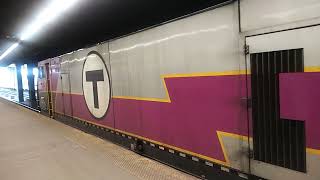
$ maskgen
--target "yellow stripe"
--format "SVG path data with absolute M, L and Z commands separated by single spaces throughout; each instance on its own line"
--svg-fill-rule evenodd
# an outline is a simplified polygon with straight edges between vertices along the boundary
M 248 137 L 246 136 L 244 136 L 236 134 L 226 132 L 218 131 L 217 132 L 217 133 L 220 144 L 221 147 L 224 155 L 225 161 L 226 159 L 226 163 L 228 166 L 232 166 L 230 165 L 230 161 L 223 142 L 222 138 L 223 136 L 225 137 L 229 137 L 243 141 L 246 141 L 247 143 Z M 249 141 L 252 141 L 252 139 L 250 136 Z
M 304 72 L 320 72 L 320 66 L 308 66 L 310 67 L 305 67 L 304 70 Z
M 118 129 L 108 126 L 95 123 L 78 117 L 74 116 L 73 117 L 82 121 L 84 121 L 98 126 L 107 128 L 124 134 L 141 139 L 155 144 L 169 148 L 180 152 L 188 154 L 194 156 L 213 162 L 226 166 L 230 166 L 229 164 L 223 161 L 209 157 L 207 156 L 192 152 L 188 150 L 182 149 L 178 147 L 167 144 L 157 141 L 141 136 Z M 56 113 L 63 115 L 63 113 L 57 112 Z
M 175 150 L 184 153 L 188 154 L 192 156 L 198 157 L 203 159 L 209 161 L 226 166 L 231 167 L 230 161 L 225 147 L 221 136 L 225 136 L 237 139 L 244 141 L 247 141 L 247 136 L 244 136 L 236 134 L 220 131 L 216 131 L 218 138 L 219 142 L 224 155 L 225 161 L 223 161 L 216 159 L 200 154 L 184 149 L 174 146 L 157 141 L 147 138 L 142 136 L 117 129 L 109 126 L 103 125 L 96 123 L 80 118 L 76 116 L 73 116 L 73 117 L 82 121 L 90 123 L 95 125 L 98 126 L 110 129 L 120 133 L 126 134 L 126 135 L 141 139 L 149 142 Z M 320 155 L 320 150 L 313 149 L 309 148 L 306 148 L 307 153 L 313 154 Z M 250 137 L 249 141 L 253 141 L 252 137 Z M 56 113 L 63 115 L 63 113 L 57 112 Z
M 162 82 L 165 90 L 166 96 L 166 98 L 146 98 L 142 97 L 128 96 L 113 96 L 113 98 L 122 99 L 134 100 L 145 101 L 160 102 L 167 103 L 171 103 L 171 98 L 170 98 L 166 83 L 165 82 L 164 78 L 162 78 Z
M 166 97 L 164 98 L 150 98 L 146 97 L 130 96 L 113 96 L 113 98 L 120 99 L 136 100 L 141 101 L 161 102 L 164 103 L 171 103 L 171 99 L 165 81 L 166 78 L 174 78 L 193 77 L 200 77 L 219 76 L 237 75 L 241 75 L 250 74 L 250 71 L 242 70 L 234 70 L 232 71 L 212 72 L 195 73 L 181 74 L 171 74 L 161 75 L 161 79 L 165 90 Z M 305 67 L 304 71 L 307 72 L 320 72 L 320 66 L 308 66 L 310 67 Z M 81 93 L 66 93 L 64 94 L 79 95 L 84 95 Z M 63 93 L 61 92 L 57 92 L 53 91 L 56 93 Z
M 63 94 L 72 95 L 83 95 L 83 93 L 73 93 L 63 92 Z M 54 91 L 50 91 L 53 93 L 58 94 L 62 94 L 62 92 Z M 49 91 L 39 91 L 39 93 L 46 93 Z
M 170 103 L 171 102 L 170 99 L 153 98 L 145 98 L 141 97 L 129 96 L 113 96 L 113 98 L 118 99 L 123 99 L 134 100 L 145 101 L 160 102 Z
M 120 99 L 136 100 L 141 101 L 161 102 L 166 103 L 171 103 L 171 99 L 169 94 L 165 80 L 167 78 L 174 78 L 193 77 L 200 77 L 219 76 L 238 75 L 244 75 L 246 74 L 246 70 L 236 70 L 232 71 L 214 72 L 195 73 L 183 74 L 173 74 L 161 75 L 161 80 L 163 84 L 165 91 L 166 97 L 164 98 L 150 98 L 146 97 L 128 96 L 112 96 L 113 98 Z M 65 93 L 64 94 L 78 95 L 82 95 L 84 94 L 76 93 Z M 61 94 L 62 92 L 53 91 L 54 93 Z
M 166 99 L 166 102 L 171 103 L 171 100 L 168 89 L 167 88 L 166 82 L 165 81 L 163 77 L 162 80 L 165 91 L 167 99 L 166 97 L 165 101 Z
M 220 143 L 224 150 L 224 146 L 223 148 L 224 145 L 220 142 L 222 142 L 220 138 L 220 137 L 225 136 L 230 137 L 244 141 L 247 141 L 247 136 L 244 136 L 236 134 L 226 132 L 218 131 L 217 132 L 219 139 Z M 320 150 L 310 148 L 306 148 L 306 152 L 310 154 L 320 155 Z M 253 139 L 251 136 L 249 140 L 252 141 L 253 141 Z M 225 152 L 224 154 L 226 154 Z
M 197 73 L 181 74 L 170 74 L 160 76 L 163 78 L 173 78 L 190 77 L 201 77 L 216 76 L 220 76 L 237 75 L 244 75 L 246 74 L 246 70 L 233 70 L 235 71 L 231 71 L 215 72 L 211 72 Z
M 320 155 L 320 150 L 309 148 L 306 149 L 307 153 L 318 155 Z
M 233 70 L 233 71 L 213 72 L 196 73 L 182 74 L 173 74 L 161 75 L 161 77 L 164 87 L 166 95 L 166 98 L 150 98 L 131 96 L 113 96 L 113 98 L 124 99 L 135 100 L 146 101 L 161 102 L 170 103 L 171 101 L 170 97 L 165 80 L 167 78 L 174 78 L 193 77 L 200 77 L 219 76 L 238 75 L 243 75 L 250 74 L 250 71 L 242 70 Z M 320 72 L 320 66 L 308 66 L 310 67 L 305 67 L 304 71 L 307 72 Z
M 227 166 L 231 166 L 228 163 L 217 159 L 212 158 L 207 156 L 192 152 L 188 150 L 182 149 L 178 147 L 163 143 L 147 138 L 134 134 L 130 133 L 117 129 L 116 130 L 116 131 L 135 137 L 160 145 L 174 150 L 178 151 L 194 156 L 213 162 Z
M 165 98 L 151 98 L 132 96 L 113 96 L 113 98 L 121 99 L 136 100 L 143 101 L 162 102 L 167 103 L 171 103 L 171 99 L 169 94 L 165 80 L 167 78 L 174 78 L 193 77 L 200 77 L 219 76 L 238 75 L 242 75 L 246 74 L 246 70 L 235 70 L 237 71 L 233 71 L 215 72 L 198 73 L 182 74 L 173 74 L 161 75 L 161 79 L 165 90 L 166 96 Z
M 221 148 L 223 152 L 224 157 L 226 161 L 226 163 L 229 167 L 230 165 L 230 161 L 226 152 L 226 150 L 224 144 L 222 140 L 222 137 L 221 136 L 223 132 L 218 131 L 216 132 L 218 137 L 218 138 Z
M 218 135 L 226 136 L 241 140 L 246 141 L 248 140 L 248 137 L 246 136 L 244 136 L 236 134 L 226 132 L 218 131 L 216 132 L 220 134 Z M 251 136 L 249 140 L 252 141 L 252 137 Z

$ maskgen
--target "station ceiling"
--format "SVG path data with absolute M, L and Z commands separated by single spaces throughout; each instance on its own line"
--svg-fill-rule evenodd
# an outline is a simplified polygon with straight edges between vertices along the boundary
M 6 65 L 19 62 L 22 63 L 36 62 L 50 57 L 54 57 L 80 48 L 84 48 L 95 44 L 101 42 L 137 31 L 138 30 L 188 14 L 228 1 L 229 0 L 80 0 L 79 3 L 56 21 L 50 24 L 34 37 L 28 41 L 22 43 L 17 49 L 4 59 L 0 61 L 0 65 Z M 0 11 L 0 55 L 11 45 L 18 40 L 19 34 L 23 29 L 32 19 L 36 14 L 49 0 L 7 0 L 1 2 Z

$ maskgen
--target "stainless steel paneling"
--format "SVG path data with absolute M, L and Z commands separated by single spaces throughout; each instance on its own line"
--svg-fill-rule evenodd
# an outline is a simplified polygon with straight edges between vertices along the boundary
M 316 18 L 320 18 L 320 0 L 270 0 L 266 1 L 260 0 L 241 0 L 241 27 L 243 31 L 247 31 L 276 26 L 286 24 L 293 23 L 297 23 L 301 21 L 314 19 Z
M 112 71 L 113 87 L 115 96 L 125 96 L 161 98 L 165 98 L 165 92 L 160 76 L 168 74 L 183 74 L 205 72 L 219 72 L 235 70 L 239 70 L 239 61 L 238 40 L 239 42 L 238 34 L 237 11 L 235 11 L 236 4 L 231 4 L 220 8 L 190 17 L 126 37 L 114 41 L 110 43 L 110 50 Z
M 77 51 L 64 55 L 60 58 L 62 58 L 61 71 L 64 72 L 68 72 L 70 73 L 71 85 L 71 90 L 73 94 L 83 94 L 82 89 L 82 74 L 83 64 L 85 60 L 88 53 L 92 51 L 97 51 L 103 58 L 107 66 L 109 73 L 111 72 L 110 70 L 110 66 L 108 48 L 108 43 L 103 44 L 99 45 L 89 48 L 85 49 L 81 49 Z
M 304 48 L 304 63 L 305 68 L 311 67 L 320 66 L 320 60 L 319 62 L 320 52 L 318 48 L 320 45 L 320 26 L 311 27 L 281 32 L 250 37 L 246 40 L 248 45 L 250 45 L 250 53 L 255 53 L 269 51 L 275 51 L 289 49 L 295 49 Z

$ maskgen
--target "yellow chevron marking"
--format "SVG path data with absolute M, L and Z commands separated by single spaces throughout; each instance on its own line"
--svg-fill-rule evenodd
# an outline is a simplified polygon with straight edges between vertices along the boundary
M 171 145 L 167 144 L 157 141 L 141 136 L 118 129 L 108 126 L 95 123 L 94 122 L 83 119 L 76 116 L 73 116 L 73 117 L 82 121 L 90 123 L 98 126 L 107 128 L 124 134 L 150 142 L 155 144 L 169 148 L 180 152 L 184 153 L 201 158 L 205 160 L 209 161 L 226 166 L 230 166 L 228 163 L 220 160 L 216 159 L 200 154 L 184 149 Z M 65 115 L 61 112 L 55 112 L 62 115 Z M 226 158 L 226 155 L 225 156 Z
M 225 132 L 221 131 L 217 131 L 217 133 L 221 136 L 225 136 L 230 137 L 244 141 L 247 141 L 248 139 L 248 137 L 246 136 L 244 136 L 236 134 Z M 249 140 L 252 141 L 253 140 L 251 136 Z
M 227 152 L 224 145 L 222 138 L 223 137 L 229 137 L 243 141 L 247 142 L 248 141 L 248 137 L 246 136 L 244 136 L 236 134 L 220 131 L 217 131 L 217 134 L 219 141 L 221 147 L 224 155 L 225 161 L 226 159 L 226 163 L 228 166 L 232 166 L 230 164 L 229 156 L 228 158 Z M 250 136 L 249 141 L 252 141 L 252 139 Z
M 306 152 L 310 154 L 312 154 L 319 155 L 320 157 L 320 150 L 310 148 L 306 148 Z
M 130 96 L 113 96 L 113 98 L 118 99 L 136 100 L 141 101 L 147 101 L 156 102 L 171 103 L 170 97 L 165 99 L 157 98 L 146 98 L 142 97 Z
M 320 66 L 309 66 L 304 68 L 304 72 L 320 72 Z
M 226 151 L 225 147 L 223 143 L 222 139 L 221 135 L 222 137 L 223 132 L 219 131 L 215 132 L 217 133 L 218 138 L 222 151 L 227 165 L 230 166 L 230 161 Z
M 192 77 L 199 77 L 218 76 L 238 75 L 241 75 L 250 74 L 250 71 L 242 70 L 233 70 L 233 71 L 213 72 L 194 73 L 184 74 L 173 74 L 161 75 L 161 77 L 163 84 L 165 90 L 166 96 L 165 98 L 150 98 L 146 97 L 128 96 L 113 96 L 113 98 L 122 99 L 134 100 L 147 101 L 158 102 L 171 103 L 171 101 L 167 87 L 167 86 L 164 79 L 169 78 L 173 78 Z M 304 68 L 304 72 L 320 72 L 320 66 L 309 66 Z M 63 94 L 80 95 L 84 95 L 81 93 L 65 93 Z M 63 92 L 53 91 L 53 93 L 61 94 Z M 45 93 L 47 92 L 45 91 L 39 91 Z
M 115 130 L 124 134 L 130 135 L 131 136 L 136 137 L 140 139 L 148 141 L 152 143 L 172 149 L 178 151 L 194 156 L 213 162 L 226 166 L 230 166 L 227 160 L 226 162 L 216 159 L 200 154 L 184 149 L 174 146 L 157 141 L 141 136 L 134 134 L 130 133 L 117 129 L 115 129 Z
M 170 78 L 174 78 L 193 77 L 200 77 L 219 76 L 238 75 L 243 75 L 247 73 L 245 70 L 236 70 L 234 71 L 215 72 L 198 73 L 182 74 L 173 74 L 161 75 L 161 79 L 165 90 L 166 96 L 165 98 L 151 98 L 132 96 L 113 96 L 113 98 L 122 99 L 136 100 L 143 101 L 162 102 L 167 103 L 171 103 L 171 99 L 169 94 L 165 80 L 165 79 Z
M 146 97 L 128 96 L 113 96 L 113 98 L 120 99 L 136 100 L 143 101 L 160 102 L 167 103 L 171 103 L 171 99 L 169 94 L 165 80 L 167 78 L 174 78 L 193 77 L 200 77 L 219 76 L 238 75 L 243 75 L 247 73 L 246 70 L 235 70 L 233 71 L 213 72 L 196 73 L 184 74 L 173 74 L 161 75 L 161 79 L 165 90 L 166 96 L 165 98 L 150 98 Z M 79 95 L 83 95 L 80 93 L 65 93 L 63 94 Z M 60 94 L 63 92 L 53 91 L 53 93 Z
M 249 137 L 236 134 L 220 131 L 216 131 L 221 148 L 225 159 L 225 161 L 223 161 L 216 159 L 200 154 L 184 149 L 171 145 L 157 141 L 141 136 L 136 134 L 123 131 L 119 129 L 104 125 L 103 125 L 74 116 L 73 117 L 82 121 L 86 122 L 102 127 L 122 133 L 128 135 L 126 136 L 131 136 L 137 138 L 156 144 L 162 146 L 191 155 L 197 157 L 201 158 L 205 160 L 209 161 L 226 166 L 231 167 L 230 161 L 222 139 L 223 136 L 238 139 L 242 141 L 246 141 L 247 143 L 248 138 Z M 320 155 L 320 150 L 313 149 L 309 148 L 307 148 L 307 153 L 313 154 Z M 55 112 L 62 115 L 64 114 L 60 112 L 59 112 Z M 250 136 L 250 141 L 254 140 Z
M 123 99 L 136 100 L 147 101 L 158 102 L 171 103 L 171 101 L 167 86 L 164 79 L 167 78 L 193 77 L 219 76 L 235 75 L 239 75 L 250 74 L 250 71 L 242 70 L 238 70 L 240 71 L 235 71 L 213 72 L 201 73 L 179 74 L 174 74 L 162 75 L 161 77 L 164 87 L 166 94 L 166 98 L 149 98 L 130 96 L 113 96 L 113 98 Z M 169 147 L 176 150 L 200 157 L 207 160 L 221 164 L 229 166 L 229 160 L 226 154 L 226 151 L 222 141 L 222 136 L 226 136 L 234 138 L 245 141 L 246 141 L 248 137 L 235 134 L 219 131 L 217 131 L 218 138 L 221 145 L 226 162 L 225 162 L 202 155 L 198 154 L 169 145 L 165 144 L 146 138 L 133 134 L 116 129 L 117 130 L 122 133 L 141 138 L 142 139 Z M 304 71 L 307 72 L 320 72 L 320 66 L 308 66 L 310 67 L 305 67 Z M 320 155 L 320 150 L 310 148 L 306 148 L 306 152 L 313 154 Z M 80 93 L 66 93 L 64 94 L 79 95 L 83 95 Z M 58 94 L 63 92 L 61 92 L 54 91 L 52 92 Z M 82 119 L 78 117 L 74 117 L 81 120 L 86 121 Z M 250 141 L 252 141 L 252 139 L 250 136 Z M 101 126 L 103 125 L 97 124 L 95 124 Z M 92 123 L 91 121 L 87 121 L 88 122 Z M 108 128 L 112 128 L 110 127 L 105 127 Z M 56 112 L 60 114 L 62 113 Z
M 171 103 L 171 101 L 170 96 L 168 91 L 167 86 L 164 79 L 169 78 L 174 78 L 193 77 L 200 77 L 219 76 L 237 75 L 241 75 L 250 74 L 250 71 L 242 70 L 234 70 L 232 71 L 212 72 L 195 73 L 183 74 L 173 74 L 161 75 L 161 77 L 164 87 L 166 93 L 166 97 L 164 98 L 149 98 L 145 97 L 129 96 L 113 96 L 113 98 L 121 99 L 138 100 L 143 101 L 162 102 L 167 103 Z M 304 71 L 307 72 L 320 72 L 320 66 L 307 66 L 309 67 L 305 67 Z
M 236 134 L 226 132 L 218 131 L 217 132 L 219 139 L 220 143 L 224 150 L 223 144 L 221 140 L 222 140 L 221 137 L 224 136 L 230 137 L 244 141 L 247 141 L 248 139 L 248 137 L 246 136 L 244 136 Z M 306 148 L 306 152 L 310 154 L 320 155 L 320 150 L 310 148 Z M 250 137 L 250 142 L 254 140 L 252 139 L 254 138 Z M 224 153 L 225 155 L 227 154 L 225 153 Z
M 197 73 L 181 74 L 170 74 L 160 76 L 163 78 L 173 78 L 190 77 L 201 77 L 216 76 L 220 76 L 237 75 L 245 75 L 247 73 L 246 70 L 232 70 L 234 71 L 229 71 L 215 72 L 211 72 Z
M 130 136 L 138 138 L 144 140 L 178 151 L 207 160 L 213 162 L 226 166 L 230 166 L 230 161 L 227 154 L 222 138 L 224 136 L 230 137 L 244 141 L 248 141 L 248 137 L 236 134 L 226 132 L 218 131 L 216 132 L 218 137 L 219 142 L 222 149 L 225 160 L 225 162 L 220 160 L 196 153 L 167 144 L 157 141 L 141 136 L 131 133 L 127 132 L 107 126 L 99 124 L 74 116 L 74 118 L 103 127 L 117 131 Z M 164 79 L 167 78 L 191 77 L 197 77 L 216 76 L 239 75 L 251 74 L 244 70 L 240 71 L 236 71 L 216 72 L 203 73 L 181 74 L 176 74 L 162 75 L 161 77 L 165 90 L 166 94 L 166 98 L 160 99 L 162 98 L 148 98 L 129 96 L 113 96 L 113 98 L 126 99 L 133 100 L 150 101 L 157 102 L 172 103 L 168 91 L 167 86 Z M 320 72 L 320 66 L 318 67 L 306 67 L 304 72 Z M 313 154 L 320 155 L 320 150 L 308 148 L 306 148 L 307 153 Z M 60 112 L 55 112 L 62 115 L 64 114 Z M 252 138 L 250 136 L 249 141 L 252 141 Z M 77 95 L 83 95 L 81 94 L 71 93 Z M 54 93 L 59 93 L 58 91 Z

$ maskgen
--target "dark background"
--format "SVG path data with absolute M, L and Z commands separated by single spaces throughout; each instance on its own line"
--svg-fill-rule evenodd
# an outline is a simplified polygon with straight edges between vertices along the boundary
M 12 53 L 0 62 L 3 65 L 18 62 L 26 63 L 39 61 L 81 48 L 85 48 L 94 44 L 136 31 L 157 24 L 219 4 L 229 0 L 80 0 L 80 3 L 73 7 L 65 14 L 33 37 L 30 41 L 24 42 Z M 48 0 L 9 0 L 1 2 L 0 9 L 0 55 L 17 39 L 18 35 L 41 9 L 44 5 L 48 3 Z

